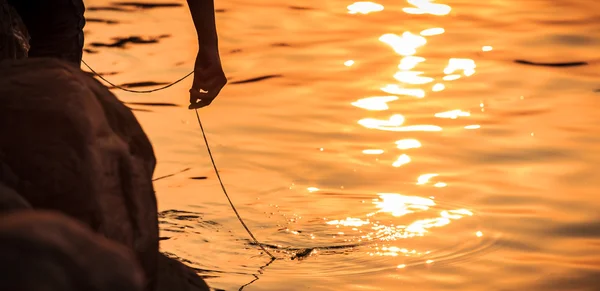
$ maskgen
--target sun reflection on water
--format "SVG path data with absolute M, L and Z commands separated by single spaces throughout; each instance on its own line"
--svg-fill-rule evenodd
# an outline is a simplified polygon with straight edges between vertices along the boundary
M 399 156 L 395 162 L 393 162 L 392 166 L 395 167 L 399 167 L 403 165 L 407 164 L 411 162 L 411 158 L 407 155 L 405 154 L 403 154 Z
M 437 28 L 432 28 L 426 29 L 420 32 L 421 35 L 424 36 L 430 36 L 442 34 L 445 32 L 444 28 L 439 28 L 439 27 Z
M 401 70 L 408 70 L 412 69 L 417 66 L 420 62 L 424 62 L 426 59 L 422 57 L 412 56 L 406 56 L 402 58 L 398 67 Z
M 394 76 L 394 78 L 401 82 L 416 85 L 420 85 L 429 83 L 434 81 L 434 79 L 430 77 L 426 77 L 422 76 L 423 72 L 413 71 L 398 71 Z
M 465 217 L 473 216 L 473 212 L 467 209 L 445 209 L 436 203 L 433 197 L 409 196 L 396 193 L 379 193 L 378 198 L 371 201 L 376 210 L 367 214 L 363 218 L 349 217 L 344 219 L 327 221 L 327 225 L 335 225 L 339 230 L 338 235 L 347 235 L 353 231 L 357 232 L 361 241 L 372 241 L 378 243 L 369 256 L 405 256 L 418 257 L 430 254 L 430 250 L 419 250 L 400 247 L 401 240 L 430 235 L 433 230 L 445 227 Z M 457 57 L 449 58 L 446 66 L 436 68 L 439 73 L 417 68 L 429 60 L 418 55 L 418 50 L 428 44 L 428 39 L 446 33 L 443 27 L 430 27 L 417 32 L 405 31 L 399 34 L 393 33 L 383 33 L 378 40 L 391 48 L 400 58 L 397 64 L 397 71 L 391 76 L 393 80 L 388 81 L 380 86 L 380 90 L 390 96 L 370 96 L 359 99 L 351 103 L 352 106 L 371 111 L 383 111 L 390 110 L 390 104 L 408 99 L 397 96 L 403 96 L 418 100 L 426 97 L 427 92 L 440 92 L 446 89 L 446 83 L 474 75 L 477 66 L 473 59 Z M 444 130 L 440 126 L 432 124 L 420 124 L 406 125 L 407 119 L 404 115 L 394 112 L 387 118 L 362 118 L 357 123 L 367 129 L 391 132 L 438 132 Z M 450 6 L 430 0 L 406 0 L 412 7 L 403 7 L 403 12 L 410 14 L 427 14 L 435 16 L 448 15 L 452 10 Z M 386 152 L 414 150 L 423 147 L 419 140 L 400 136 L 395 143 L 395 149 L 364 149 L 362 154 L 382 154 Z M 424 187 L 447 188 L 447 183 L 438 180 L 439 173 L 425 173 L 418 176 L 416 184 Z M 383 6 L 370 2 L 357 2 L 347 7 L 350 14 L 365 13 L 383 10 Z M 431 112 L 431 117 L 452 119 L 469 118 L 472 113 L 459 109 L 448 108 L 441 112 Z M 399 168 L 414 161 L 410 155 L 400 152 L 390 166 Z M 463 125 L 465 129 L 478 129 L 479 125 Z M 483 46 L 480 50 L 491 51 L 492 46 Z M 399 264 L 397 268 L 405 268 L 407 264 Z M 435 260 L 426 260 L 425 263 L 432 264 Z M 481 237 L 482 233 L 478 231 L 474 236 Z
M 457 109 L 455 110 L 437 113 L 433 116 L 440 118 L 443 118 L 456 119 L 459 117 L 469 117 L 470 115 L 470 113 Z
M 418 140 L 414 139 L 403 139 L 395 142 L 398 149 L 404 150 L 408 149 L 417 148 L 421 147 L 421 143 Z
M 366 149 L 362 151 L 364 153 L 362 154 L 373 155 L 378 155 L 384 153 L 384 150 L 382 149 Z
M 389 109 L 388 102 L 394 101 L 400 99 L 396 96 L 376 96 L 360 99 L 352 103 L 352 105 L 361 108 L 368 110 L 375 111 L 385 110 Z
M 408 0 L 407 2 L 416 7 L 409 7 L 403 8 L 403 12 L 411 14 L 429 14 L 436 15 L 440 16 L 449 14 L 451 10 L 450 6 L 444 4 L 434 3 L 430 0 Z
M 472 211 L 463 208 L 459 209 L 435 209 L 439 207 L 433 199 L 417 196 L 411 196 L 394 193 L 379 193 L 377 199 L 373 199 L 372 203 L 377 210 L 367 214 L 364 219 L 352 217 L 348 217 L 344 219 L 327 221 L 327 225 L 334 225 L 339 228 L 344 227 L 351 228 L 352 231 L 359 231 L 361 241 L 381 242 L 391 244 L 400 240 L 426 236 L 434 229 L 446 226 L 457 220 L 474 215 Z M 431 251 L 420 252 L 416 250 L 410 250 L 396 246 L 384 246 L 380 247 L 378 243 L 371 255 L 384 256 L 421 256 L 427 254 Z M 389 222 L 383 224 L 384 217 L 378 217 L 383 214 L 397 219 L 398 223 Z M 338 234 L 347 234 L 348 231 L 338 231 Z M 482 236 L 482 232 L 477 232 L 476 236 Z M 422 218 L 424 214 L 431 217 Z M 411 220 L 409 215 L 415 215 Z
M 387 93 L 390 94 L 403 95 L 412 96 L 418 98 L 424 98 L 425 96 L 425 91 L 421 89 L 416 89 L 402 88 L 399 86 L 395 84 L 390 84 L 383 87 L 381 89 L 382 91 Z
M 351 14 L 367 14 L 369 13 L 382 11 L 384 10 L 384 6 L 383 5 L 372 2 L 368 2 L 364 1 L 366 2 L 356 2 L 348 6 L 347 5 L 348 13 Z
M 405 120 L 403 116 L 399 114 L 394 114 L 387 120 L 383 120 L 372 118 L 367 118 L 359 120 L 358 123 L 363 126 L 370 129 L 376 129 L 384 131 L 406 132 L 421 131 L 425 132 L 434 131 L 440 131 L 443 129 L 441 127 L 434 125 L 420 125 L 402 126 Z
M 416 54 L 416 49 L 426 44 L 427 42 L 426 38 L 422 36 L 413 34 L 407 31 L 402 34 L 402 36 L 390 33 L 382 35 L 379 39 L 380 41 L 390 45 L 397 54 L 405 56 L 410 56 Z

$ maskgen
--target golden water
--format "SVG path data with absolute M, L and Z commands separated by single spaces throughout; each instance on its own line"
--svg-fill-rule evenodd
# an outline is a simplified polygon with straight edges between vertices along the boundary
M 158 159 L 156 178 L 188 168 L 192 169 L 155 182 L 160 210 L 171 210 L 162 220 L 162 250 L 175 254 L 199 270 L 213 288 L 234 291 L 258 278 L 243 290 L 599 290 L 600 286 L 600 145 L 600 115 L 595 114 L 600 102 L 600 30 L 600 2 L 591 0 L 442 0 L 431 2 L 425 0 L 361 2 L 335 0 L 286 3 L 272 0 L 219 0 L 217 17 L 223 66 L 232 82 L 268 75 L 282 76 L 257 82 L 228 85 L 211 107 L 199 110 L 227 189 L 246 222 L 262 242 L 280 247 L 272 250 L 280 259 L 270 264 L 258 247 L 252 245 L 224 198 L 211 167 L 193 111 L 186 110 L 190 80 L 154 94 L 115 93 L 125 102 L 172 102 L 181 107 L 134 106 L 136 114 L 153 143 Z M 128 11 L 88 10 L 86 17 L 119 21 L 118 25 L 90 21 L 86 27 L 86 47 L 98 51 L 83 58 L 99 72 L 119 72 L 106 77 L 118 84 L 144 81 L 171 82 L 191 71 L 196 51 L 195 32 L 186 6 Z M 153 37 L 170 34 L 154 44 L 131 44 L 124 48 L 94 48 L 92 42 L 111 42 L 112 37 Z M 537 62 L 587 61 L 589 65 L 572 67 L 540 67 L 514 63 L 515 58 Z M 110 0 L 86 0 L 87 7 L 112 6 Z M 295 253 L 316 248 L 308 258 L 292 260 Z

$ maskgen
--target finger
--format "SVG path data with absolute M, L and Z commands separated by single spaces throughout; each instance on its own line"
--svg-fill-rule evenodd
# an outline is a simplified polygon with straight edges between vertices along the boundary
M 201 108 L 210 105 L 214 99 L 215 98 L 210 99 L 208 98 L 204 98 L 202 99 L 201 99 L 196 103 L 194 105 L 199 107 L 197 108 Z
M 190 104 L 188 109 L 198 109 L 210 105 L 219 94 L 223 87 L 220 83 L 218 79 L 214 77 L 208 80 L 204 79 L 203 82 L 195 82 L 195 83 L 192 89 L 190 89 Z M 198 88 L 207 89 L 200 92 L 200 89 L 195 89 Z
M 215 96 L 210 96 L 214 94 L 202 93 L 196 93 L 198 94 L 191 93 L 195 96 L 194 97 L 190 97 L 190 104 L 188 108 L 191 109 L 196 109 L 204 107 L 210 105 L 214 99 Z
M 204 107 L 207 106 L 200 103 L 192 103 L 194 104 L 190 104 L 188 107 L 188 109 L 199 109 Z

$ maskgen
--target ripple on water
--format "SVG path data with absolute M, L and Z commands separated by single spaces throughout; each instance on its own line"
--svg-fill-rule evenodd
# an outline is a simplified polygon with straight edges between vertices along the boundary
M 419 265 L 465 263 L 499 247 L 497 235 L 486 233 L 479 215 L 464 206 L 451 204 L 425 197 L 409 196 L 393 193 L 381 193 L 369 204 L 365 202 L 372 211 L 356 217 L 330 217 L 294 223 L 278 230 L 278 235 L 271 237 L 269 246 L 280 256 L 289 260 L 270 269 L 291 276 L 313 276 L 317 274 L 324 276 L 363 274 L 398 268 L 402 269 Z M 298 264 L 292 260 L 301 260 L 304 267 L 298 268 Z

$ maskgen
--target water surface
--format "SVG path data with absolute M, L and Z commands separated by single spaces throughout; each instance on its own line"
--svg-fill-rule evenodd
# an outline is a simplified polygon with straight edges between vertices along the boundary
M 252 243 L 227 204 L 211 166 L 193 111 L 186 110 L 190 80 L 152 94 L 115 93 L 132 107 L 154 145 L 158 161 L 155 177 L 176 174 L 155 182 L 161 214 L 161 248 L 198 269 L 214 289 L 229 290 L 325 290 L 598 290 L 600 274 L 600 219 L 599 210 L 600 117 L 595 113 L 600 104 L 600 1 L 533 0 L 525 1 L 426 0 L 361 2 L 335 0 L 286 3 L 272 0 L 234 1 L 216 1 L 222 60 L 230 83 L 210 108 L 199 110 L 222 177 L 243 218 L 256 235 L 279 259 L 273 262 Z M 107 0 L 87 0 L 86 53 L 83 59 L 115 83 L 141 86 L 172 82 L 191 71 L 196 51 L 195 31 L 186 7 L 184 1 L 145 1 L 172 5 L 119 5 Z

